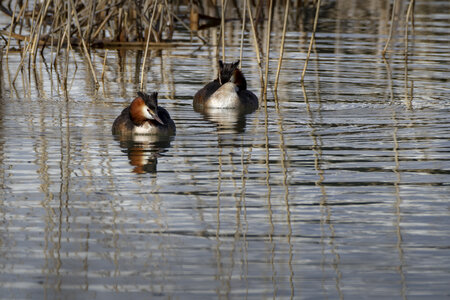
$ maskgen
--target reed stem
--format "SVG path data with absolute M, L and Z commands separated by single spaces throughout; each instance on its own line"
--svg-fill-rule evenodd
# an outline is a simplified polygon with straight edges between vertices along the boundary
M 279 77 L 280 72 L 283 58 L 284 50 L 285 39 L 286 33 L 288 16 L 289 10 L 290 0 L 286 0 L 285 9 L 284 22 L 283 27 L 282 38 L 280 48 L 280 53 L 276 75 L 275 84 L 274 83 L 274 88 L 275 92 L 277 90 Z M 277 96 L 275 99 L 278 100 Z
M 406 56 L 408 52 L 408 35 L 409 25 L 409 21 L 413 6 L 414 6 L 414 0 L 410 0 L 410 2 L 408 6 L 405 23 L 405 47 L 404 52 Z
M 240 52 L 240 57 L 239 62 L 240 60 L 239 66 L 241 69 L 242 64 L 243 46 L 244 36 L 246 21 L 246 6 L 247 0 L 244 0 L 243 5 L 243 9 L 242 26 L 241 35 Z
M 157 6 L 156 3 L 153 8 L 152 14 L 150 22 L 148 29 L 147 39 L 146 40 L 146 44 L 145 48 L 143 61 L 141 71 L 140 90 L 142 91 L 143 89 L 144 73 L 146 62 L 148 51 L 151 34 L 151 31 L 153 24 L 154 17 Z
M 310 55 L 312 48 L 313 43 L 315 38 L 315 33 L 316 31 L 319 14 L 320 7 L 321 3 L 321 0 L 318 0 L 316 10 L 314 22 L 313 29 L 311 36 L 308 50 L 306 59 L 304 65 L 303 71 L 301 76 L 301 80 L 299 80 L 303 83 L 304 82 L 304 78 L 306 71 Z
M 8 57 L 10 44 L 12 33 L 13 28 L 15 21 L 15 10 L 13 10 L 11 19 L 11 23 L 9 32 L 8 39 L 6 47 L 6 52 L 5 56 L 7 62 L 8 61 Z
M 252 32 L 254 44 L 256 55 L 256 57 L 259 69 L 260 74 L 260 78 L 261 82 L 263 82 L 263 78 L 261 66 L 261 61 L 259 47 L 256 32 L 253 18 L 250 6 L 249 1 L 247 1 L 247 8 L 251 25 Z
M 221 9 L 222 7 L 221 14 L 221 34 L 222 52 L 222 61 L 225 62 L 225 27 L 224 29 L 225 23 L 225 4 L 224 0 L 221 0 Z
M 273 7 L 273 0 L 270 0 L 269 5 L 269 16 L 267 28 L 266 47 L 266 52 L 265 71 L 264 91 L 265 94 L 267 91 L 268 79 L 269 67 L 270 53 L 271 27 L 272 19 L 273 11 L 272 13 Z
M 71 19 L 71 1 L 67 1 L 67 17 L 66 28 L 64 32 L 65 38 L 67 38 L 67 45 L 65 53 L 65 61 L 63 83 L 64 90 L 67 90 L 68 66 L 69 68 L 69 54 L 72 46 L 70 41 L 70 37 Z
M 393 32 L 394 24 L 394 19 L 396 8 L 397 0 L 394 0 L 391 17 L 391 21 L 389 34 L 388 39 L 382 52 L 382 56 L 384 57 L 391 40 Z
M 97 89 L 99 86 L 94 67 L 93 67 L 89 52 L 83 37 L 83 33 L 81 29 L 77 13 L 75 9 L 75 4 L 74 6 L 73 0 L 70 0 L 70 1 L 72 5 L 72 9 L 75 21 L 76 26 L 78 30 L 82 46 L 91 72 Z
M 107 48 L 104 53 L 104 57 L 102 69 L 101 78 L 102 82 L 104 82 L 104 78 L 105 74 L 106 63 L 108 50 Z
M 45 9 L 43 5 L 38 16 L 38 21 L 37 28 L 35 31 L 35 35 L 33 41 L 32 50 L 32 52 L 31 50 L 33 66 L 34 65 L 36 60 L 37 46 L 40 39 L 41 30 L 42 24 L 51 1 L 47 0 L 45 5 Z

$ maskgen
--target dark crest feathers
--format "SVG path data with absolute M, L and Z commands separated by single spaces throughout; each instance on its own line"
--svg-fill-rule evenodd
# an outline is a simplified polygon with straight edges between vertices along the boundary
M 220 84 L 224 84 L 224 83 L 228 82 L 233 74 L 234 70 L 236 70 L 239 64 L 240 60 L 235 61 L 237 62 L 231 63 L 223 63 L 223 61 L 221 60 L 219 60 L 219 68 L 220 66 L 218 81 L 219 79 Z
M 149 108 L 156 109 L 158 104 L 157 101 L 157 97 L 158 93 L 156 92 L 151 93 L 150 95 L 140 91 L 138 91 L 137 94 L 140 98 L 141 97 Z

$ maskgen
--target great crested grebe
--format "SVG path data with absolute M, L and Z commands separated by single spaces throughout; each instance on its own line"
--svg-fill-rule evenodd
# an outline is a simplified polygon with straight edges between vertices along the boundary
M 167 110 L 160 106 L 158 106 L 157 93 L 155 92 L 149 95 L 142 92 L 138 92 L 136 97 L 129 106 L 125 108 L 115 120 L 112 127 L 112 134 L 129 135 L 173 135 L 176 131 L 176 127 Z
M 242 72 L 238 67 L 240 61 L 239 60 L 233 63 L 224 63 L 219 59 L 219 73 L 218 78 L 205 85 L 202 89 L 197 92 L 194 97 L 194 107 L 201 108 L 214 108 L 235 109 L 239 109 L 247 111 L 255 111 L 258 107 L 258 99 L 255 94 L 248 90 L 246 80 Z

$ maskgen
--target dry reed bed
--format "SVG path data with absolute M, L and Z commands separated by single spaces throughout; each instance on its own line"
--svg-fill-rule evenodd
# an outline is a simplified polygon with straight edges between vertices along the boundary
M 148 52 L 151 48 L 171 47 L 176 46 L 181 42 L 174 39 L 174 33 L 178 30 L 188 30 L 193 37 L 205 44 L 209 44 L 208 40 L 201 34 L 201 30 L 213 26 L 221 26 L 220 39 L 222 50 L 222 59 L 226 59 L 225 30 L 225 22 L 230 19 L 240 19 L 242 23 L 241 52 L 242 53 L 244 34 L 248 25 L 260 71 L 261 85 L 265 94 L 268 84 L 271 25 L 275 5 L 285 5 L 284 22 L 274 89 L 276 90 L 284 53 L 284 40 L 291 0 L 244 0 L 240 1 L 214 0 L 70 0 L 45 0 L 32 2 L 20 0 L 15 2 L 15 8 L 10 7 L 13 1 L 0 7 L 3 12 L 11 16 L 11 24 L 0 31 L 1 36 L 6 42 L 6 58 L 14 43 L 21 53 L 21 61 L 13 82 L 27 61 L 29 66 L 34 66 L 39 49 L 49 48 L 57 55 L 65 55 L 67 63 L 73 47 L 78 47 L 85 57 L 95 82 L 98 84 L 96 73 L 92 65 L 90 52 L 92 48 L 132 48 L 145 49 L 142 69 L 143 73 Z M 314 12 L 313 28 L 300 82 L 303 82 L 317 26 L 321 4 L 320 0 L 293 1 L 297 10 Z M 386 52 L 391 39 L 395 8 L 404 1 L 409 1 L 406 19 L 413 21 L 414 0 L 394 0 L 390 30 L 383 56 Z M 261 24 L 266 24 L 265 48 L 261 44 L 262 35 L 258 31 Z M 405 53 L 407 48 L 408 27 L 406 24 Z M 141 87 L 143 83 L 143 74 L 141 74 Z M 231 18 L 231 11 L 236 15 Z

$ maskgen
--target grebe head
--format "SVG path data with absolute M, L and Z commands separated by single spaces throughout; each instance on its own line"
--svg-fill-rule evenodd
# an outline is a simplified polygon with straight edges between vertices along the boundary
M 165 123 L 158 117 L 157 93 L 155 92 L 149 95 L 142 92 L 138 92 L 138 97 L 134 99 L 130 106 L 130 112 L 131 118 L 134 123 L 138 125 L 142 125 L 145 121 L 150 120 L 154 120 L 163 125 Z
M 232 76 L 234 71 L 239 69 L 236 67 L 238 67 L 240 60 L 235 61 L 237 62 L 231 63 L 223 63 L 223 61 L 221 60 L 219 60 L 219 77 L 218 79 L 220 84 L 224 84 L 227 82 L 229 82 Z

